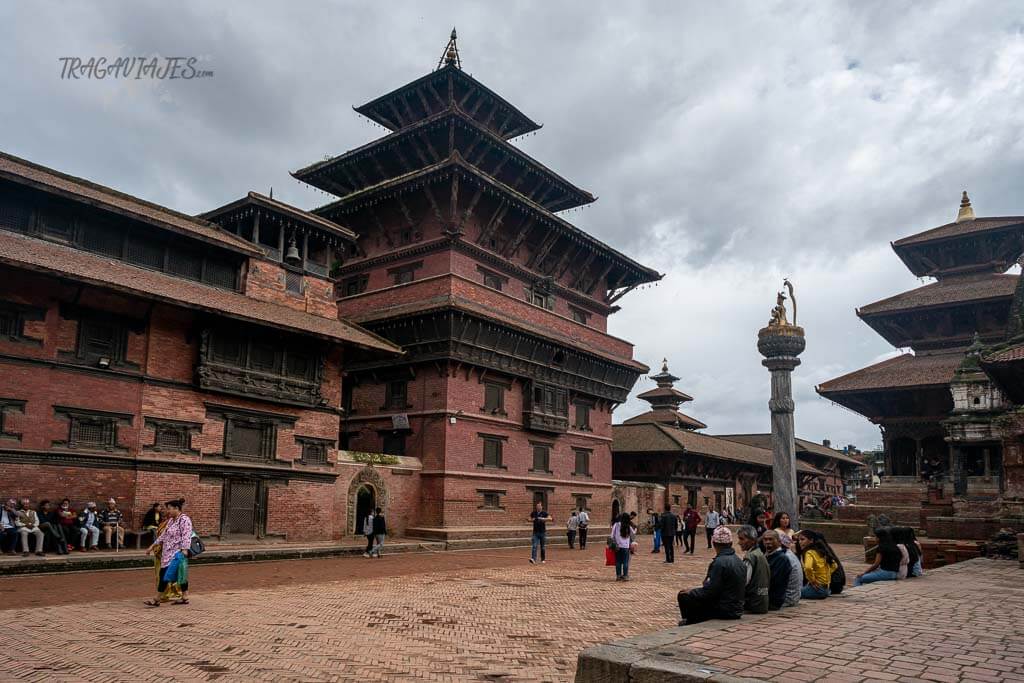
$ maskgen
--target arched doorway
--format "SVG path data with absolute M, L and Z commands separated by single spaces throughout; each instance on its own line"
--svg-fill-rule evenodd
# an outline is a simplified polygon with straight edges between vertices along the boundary
M 356 493 L 356 503 L 355 526 L 354 532 L 357 536 L 363 532 L 362 524 L 365 519 L 376 506 L 376 493 L 372 485 L 367 484 L 363 484 L 358 489 Z
M 380 507 L 386 514 L 388 510 L 389 496 L 383 476 L 372 466 L 368 465 L 353 476 L 348 489 L 347 504 L 347 533 L 355 535 L 362 535 L 362 523 L 371 508 Z
M 612 524 L 616 521 L 620 514 L 620 504 L 617 499 L 613 499 L 612 506 Z

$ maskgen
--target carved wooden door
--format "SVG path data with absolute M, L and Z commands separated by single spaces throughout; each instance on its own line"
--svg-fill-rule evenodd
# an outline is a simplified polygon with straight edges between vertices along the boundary
M 222 509 L 222 535 L 229 536 L 256 536 L 261 535 L 261 525 L 262 499 L 264 495 L 263 487 L 258 481 L 241 479 L 226 479 Z

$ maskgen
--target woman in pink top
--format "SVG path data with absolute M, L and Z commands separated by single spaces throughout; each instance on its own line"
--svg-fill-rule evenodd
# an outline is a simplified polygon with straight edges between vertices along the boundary
M 161 567 L 156 599 L 145 603 L 148 607 L 160 607 L 160 597 L 171 583 L 177 583 L 182 597 L 173 604 L 188 604 L 187 560 L 189 556 L 193 531 L 192 520 L 182 512 L 184 498 L 165 503 L 165 510 L 169 521 L 163 532 L 147 550 L 147 554 L 153 553 L 158 545 L 161 553 Z M 184 563 L 184 571 L 176 570 L 180 563 Z M 185 580 L 176 580 L 176 576 L 185 576 Z M 167 571 L 173 564 L 176 571 Z M 174 575 L 169 579 L 169 573 Z

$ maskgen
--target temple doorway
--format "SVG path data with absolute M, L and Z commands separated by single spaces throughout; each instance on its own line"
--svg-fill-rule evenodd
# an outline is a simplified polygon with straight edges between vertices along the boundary
M 358 535 L 362 534 L 363 530 L 362 526 L 365 519 L 376 506 L 376 493 L 373 487 L 368 484 L 363 484 L 358 489 L 356 495 L 356 505 L 355 526 L 354 533 Z
M 913 476 L 917 475 L 917 445 L 914 439 L 907 437 L 901 437 L 895 439 L 890 442 L 890 447 L 893 476 Z
M 221 511 L 221 538 L 245 539 L 263 536 L 264 515 L 266 498 L 266 488 L 260 481 L 240 478 L 228 478 L 224 482 Z
M 620 504 L 617 499 L 613 499 L 612 506 L 612 524 L 616 521 L 620 514 Z

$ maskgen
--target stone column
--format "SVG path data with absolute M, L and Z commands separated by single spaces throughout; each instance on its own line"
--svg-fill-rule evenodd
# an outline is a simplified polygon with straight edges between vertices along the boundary
M 791 378 L 792 372 L 800 363 L 797 357 L 805 348 L 804 330 L 796 325 L 769 325 L 760 330 L 758 337 L 758 350 L 766 358 L 761 362 L 771 372 L 771 396 L 769 403 L 772 430 L 771 435 L 773 487 L 773 508 L 776 512 L 783 511 L 789 513 L 794 529 L 799 529 L 799 501 L 796 477 L 795 456 L 794 409 Z

